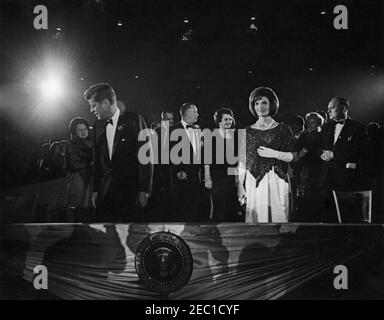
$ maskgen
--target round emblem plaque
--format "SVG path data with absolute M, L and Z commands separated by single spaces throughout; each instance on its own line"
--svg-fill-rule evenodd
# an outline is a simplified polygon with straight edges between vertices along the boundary
M 137 273 L 147 286 L 154 291 L 162 293 L 167 293 L 176 291 L 186 285 L 191 276 L 193 268 L 193 258 L 189 247 L 183 239 L 175 234 L 168 232 L 157 232 L 146 237 L 138 246 L 135 257 L 135 266 Z

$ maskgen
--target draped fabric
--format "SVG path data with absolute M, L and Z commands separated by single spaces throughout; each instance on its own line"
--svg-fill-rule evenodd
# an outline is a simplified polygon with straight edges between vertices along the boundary
M 296 152 L 292 132 L 289 126 L 284 123 L 280 123 L 277 127 L 266 130 L 261 130 L 250 127 L 246 127 L 246 142 L 245 146 L 246 152 L 246 157 L 245 161 L 246 169 L 252 174 L 255 179 L 257 187 L 264 176 L 266 174 L 274 168 L 275 173 L 284 181 L 288 182 L 288 178 L 287 174 L 288 170 L 288 163 L 274 158 L 266 158 L 258 155 L 257 150 L 259 147 L 264 146 L 278 151 L 287 152 Z
M 190 247 L 193 257 L 193 272 L 190 280 L 183 288 L 169 295 L 166 299 L 276 299 L 337 265 L 342 264 L 372 248 L 383 240 L 383 225 L 281 224 L 246 224 L 242 223 L 210 224 L 156 224 L 24 224 L 0 225 L 0 265 L 9 274 L 16 274 L 29 282 L 33 282 L 33 270 L 36 265 L 45 265 L 48 270 L 48 290 L 53 294 L 64 299 L 161 299 L 160 295 L 149 290 L 137 275 L 134 262 L 136 249 L 142 240 L 150 234 L 160 231 L 169 231 L 181 236 Z

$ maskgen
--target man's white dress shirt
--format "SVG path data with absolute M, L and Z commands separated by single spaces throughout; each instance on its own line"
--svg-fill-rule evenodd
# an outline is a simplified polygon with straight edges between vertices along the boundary
M 336 144 L 338 138 L 345 124 L 337 123 L 335 127 L 334 138 L 334 144 Z
M 187 129 L 188 122 L 187 124 L 184 120 L 181 120 L 181 122 L 187 133 L 190 141 L 192 145 L 195 155 L 197 151 L 197 140 L 196 136 L 195 131 L 192 127 Z
M 114 139 L 118 122 L 119 117 L 120 113 L 120 110 L 117 108 L 116 112 L 114 114 L 111 119 L 112 119 L 112 124 L 107 124 L 106 129 L 106 133 L 108 148 L 109 156 L 110 160 L 112 160 L 112 156 Z

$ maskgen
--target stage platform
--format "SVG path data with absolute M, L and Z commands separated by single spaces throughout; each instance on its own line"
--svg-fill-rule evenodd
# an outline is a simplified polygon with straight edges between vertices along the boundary
M 161 223 L 135 224 L 16 224 L 0 225 L 0 265 L 3 273 L 2 278 L 11 277 L 23 280 L 33 288 L 35 265 L 45 265 L 48 271 L 48 290 L 37 290 L 37 294 L 65 299 L 205 299 L 217 300 L 230 299 L 243 299 L 316 298 L 316 290 L 327 290 L 336 292 L 333 281 L 336 276 L 333 271 L 337 265 L 345 265 L 348 269 L 350 290 L 354 285 L 354 280 L 360 287 L 355 290 L 367 290 L 368 295 L 374 291 L 376 298 L 384 297 L 383 225 L 373 224 L 256 224 L 234 223 L 211 224 L 181 223 Z M 137 274 L 135 266 L 135 257 L 138 247 L 147 236 L 162 231 L 181 236 L 190 249 L 193 261 L 192 274 L 187 284 L 166 296 L 151 290 Z M 322 288 L 308 288 L 308 284 L 318 278 L 325 279 L 330 283 L 321 283 Z M 301 287 L 313 290 L 312 295 L 296 294 Z M 8 294 L 2 287 L 3 299 Z M 344 294 L 337 294 L 342 299 Z

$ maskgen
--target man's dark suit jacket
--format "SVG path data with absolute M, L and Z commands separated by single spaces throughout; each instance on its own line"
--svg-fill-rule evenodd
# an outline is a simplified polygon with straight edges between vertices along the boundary
M 170 158 L 170 188 L 175 210 L 174 214 L 174 218 L 179 220 L 188 222 L 195 221 L 202 221 L 206 220 L 205 213 L 202 206 L 204 196 L 203 173 L 203 167 L 201 163 L 193 164 L 194 152 L 187 133 L 180 121 L 170 128 L 169 135 L 171 137 L 175 130 L 180 130 L 181 135 L 177 141 L 170 141 L 170 155 L 172 152 L 172 148 L 179 143 L 182 139 L 188 143 L 189 151 L 189 158 L 187 163 L 174 164 Z M 185 172 L 187 176 L 187 180 L 180 180 L 177 175 L 181 172 Z M 200 149 L 202 146 L 200 143 L 199 145 Z
M 360 188 L 359 182 L 365 163 L 365 159 L 367 156 L 367 148 L 366 131 L 364 125 L 349 118 L 347 118 L 345 123 L 335 144 L 334 143 L 334 135 L 336 124 L 333 120 L 324 125 L 322 132 L 323 140 L 323 149 L 333 151 L 334 157 L 330 162 L 323 162 L 320 175 L 320 185 L 327 189 L 342 190 L 349 191 Z M 357 167 L 355 170 L 346 168 L 347 163 L 355 163 Z
M 170 169 L 171 167 L 171 177 L 172 181 L 178 181 L 177 174 L 178 172 L 183 171 L 187 174 L 187 180 L 195 182 L 201 181 L 201 168 L 202 168 L 201 164 L 193 164 L 194 153 L 192 145 L 190 141 L 187 133 L 181 122 L 178 122 L 170 128 L 169 133 L 170 138 L 175 130 L 179 130 L 182 135 L 177 141 L 170 141 L 169 146 L 170 144 L 170 152 L 175 145 L 177 145 L 183 138 L 183 141 L 189 142 L 189 158 L 187 163 L 181 163 L 176 165 L 172 163 L 171 158 L 170 160 L 171 164 Z
M 158 160 L 154 167 L 154 175 L 153 188 L 153 192 L 158 194 L 163 192 L 165 190 L 169 191 L 170 185 L 170 168 L 168 164 L 162 162 L 162 154 L 167 152 L 165 140 L 169 140 L 169 129 L 164 128 L 166 127 L 161 126 L 155 130 L 156 139 L 153 144 L 157 143 L 157 148 L 154 148 L 154 152 L 157 152 L 157 157 L 154 158 Z M 164 135 L 162 137 L 162 131 L 164 131 Z M 165 133 L 167 129 L 168 133 Z
M 166 130 L 166 128 L 162 126 L 156 130 L 152 137 L 153 141 L 152 144 L 154 148 L 154 160 L 155 162 L 153 178 L 152 193 L 148 208 L 151 221 L 156 222 L 170 221 L 172 206 L 172 196 L 170 188 L 171 184 L 170 171 L 170 166 L 166 163 L 162 164 L 161 162 L 162 154 L 170 153 L 164 145 L 164 141 L 169 138 L 169 127 L 168 130 L 168 134 L 161 136 L 161 132 Z
M 93 133 L 94 145 L 94 186 L 93 190 L 98 193 L 98 200 L 110 202 L 112 208 L 116 205 L 124 205 L 126 201 L 133 201 L 136 197 L 138 191 L 151 193 L 153 170 L 153 164 L 144 165 L 139 162 L 138 157 L 138 152 L 140 148 L 146 142 L 138 141 L 138 136 L 141 130 L 147 129 L 144 119 L 139 115 L 130 112 L 126 112 L 120 115 L 116 129 L 114 140 L 112 156 L 112 160 L 109 158 L 106 134 L 106 120 L 97 120 L 94 125 Z M 119 204 L 114 203 L 115 199 L 121 199 Z M 109 203 L 102 204 L 108 207 Z

